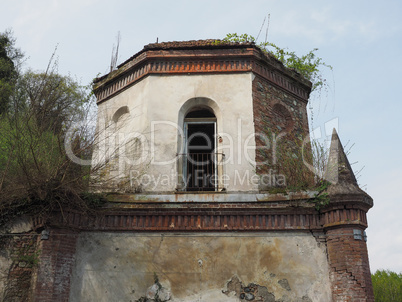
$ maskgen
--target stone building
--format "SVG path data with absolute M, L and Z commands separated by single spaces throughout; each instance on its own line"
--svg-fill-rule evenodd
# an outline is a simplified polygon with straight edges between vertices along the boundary
M 74 211 L 56 215 L 45 224 L 50 236 L 38 240 L 39 264 L 31 279 L 32 301 L 374 301 L 364 230 L 367 226 L 366 213 L 373 204 L 371 197 L 359 188 L 336 132 L 332 138 L 326 179 L 332 183 L 325 189 L 328 196 L 313 190 L 289 190 L 289 181 L 308 183 L 315 176 L 301 163 L 309 161 L 309 131 L 306 107 L 312 84 L 251 43 L 223 43 L 212 40 L 150 44 L 108 74 L 95 80 L 94 89 L 99 108 L 97 129 L 99 134 L 93 165 L 100 167 L 94 177 L 97 183 L 96 190 L 104 192 L 108 201 L 97 217 L 90 217 Z M 294 165 L 287 167 L 280 151 L 283 145 L 289 145 Z M 330 201 L 317 208 L 317 202 L 322 196 Z M 304 147 L 304 154 L 294 150 Z M 32 227 L 39 223 L 32 220 Z

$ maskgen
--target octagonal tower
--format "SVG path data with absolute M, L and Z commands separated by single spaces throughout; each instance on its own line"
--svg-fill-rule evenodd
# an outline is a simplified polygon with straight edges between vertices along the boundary
M 199 41 L 158 43 L 148 45 L 141 51 L 123 63 L 114 71 L 96 80 L 94 89 L 98 102 L 99 113 L 98 128 L 102 134 L 96 158 L 99 162 L 108 161 L 105 174 L 110 185 L 109 189 L 117 189 L 127 192 L 162 193 L 185 192 L 257 192 L 262 188 L 260 174 L 269 172 L 275 164 L 275 149 L 278 138 L 288 133 L 297 132 L 302 138 L 308 135 L 308 126 L 306 106 L 312 85 L 296 73 L 285 68 L 278 60 L 262 51 L 252 43 L 225 43 L 213 40 Z M 274 186 L 276 180 L 270 176 L 265 180 Z

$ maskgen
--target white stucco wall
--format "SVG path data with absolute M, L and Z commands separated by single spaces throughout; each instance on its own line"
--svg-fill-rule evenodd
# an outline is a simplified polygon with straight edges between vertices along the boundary
M 169 296 L 171 301 L 239 301 L 241 282 L 243 289 L 251 284 L 260 287 L 254 295 L 257 302 L 260 296 L 265 297 L 263 301 L 315 301 L 319 302 L 331 301 L 330 283 L 325 245 L 318 245 L 316 240 L 311 234 L 299 232 L 279 233 L 190 233 L 163 234 L 137 233 L 91 233 L 81 233 L 77 246 L 76 260 L 73 270 L 70 297 L 70 301 L 103 301 L 108 302 L 119 301 L 136 301 L 142 297 L 146 297 L 153 285 L 157 276 L 162 287 L 164 296 Z M 239 282 L 234 285 L 236 278 Z
M 120 159 L 119 163 L 115 163 L 118 171 L 114 175 L 128 176 L 128 170 L 132 170 L 131 175 L 132 180 L 136 178 L 142 181 L 144 191 L 175 191 L 177 184 L 177 170 L 176 153 L 183 153 L 178 148 L 183 124 L 178 124 L 180 110 L 187 101 L 196 99 L 195 103 L 209 102 L 215 105 L 215 114 L 217 118 L 217 131 L 222 140 L 218 145 L 218 151 L 225 153 L 226 164 L 222 170 L 225 175 L 225 188 L 229 191 L 252 191 L 257 189 L 257 182 L 255 176 L 253 164 L 255 157 L 255 146 L 252 99 L 252 72 L 241 74 L 209 75 L 169 75 L 161 76 L 151 75 L 111 99 L 99 104 L 99 128 L 114 131 L 112 117 L 119 108 L 127 106 L 130 112 L 129 118 L 119 130 L 120 141 L 129 139 L 137 135 L 142 138 L 145 155 L 140 166 L 129 161 Z M 115 139 L 107 140 L 110 150 L 115 150 L 110 145 Z M 105 148 L 101 147 L 101 154 L 105 153 Z M 133 159 L 130 154 L 127 159 Z

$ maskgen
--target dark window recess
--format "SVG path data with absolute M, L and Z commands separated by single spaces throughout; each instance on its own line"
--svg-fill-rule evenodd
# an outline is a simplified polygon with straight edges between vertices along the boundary
M 190 111 L 191 112 L 187 113 L 186 118 L 215 118 L 215 117 L 214 113 L 207 109 L 202 109 L 198 110 Z
M 187 133 L 187 149 L 188 151 L 186 155 L 187 163 L 187 191 L 214 191 L 216 186 L 215 167 L 214 153 L 213 152 L 215 148 L 215 139 L 214 137 L 215 127 L 214 123 L 198 123 L 194 124 L 188 124 Z

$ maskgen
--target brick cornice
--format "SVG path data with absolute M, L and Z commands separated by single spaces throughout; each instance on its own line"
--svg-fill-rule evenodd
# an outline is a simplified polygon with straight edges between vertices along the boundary
M 161 208 L 146 204 L 143 208 L 129 209 L 113 209 L 100 211 L 97 215 L 91 216 L 75 211 L 67 211 L 62 214 L 56 213 L 48 223 L 53 226 L 64 227 L 85 231 L 279 231 L 302 230 L 316 230 L 322 228 L 321 216 L 311 207 L 273 208 L 261 205 L 248 208 L 237 205 L 232 205 L 228 208 L 209 207 L 203 208 L 201 204 L 200 207 L 186 208 L 181 205 L 176 204 L 169 208 Z
M 240 202 L 163 202 L 115 201 L 109 202 L 95 214 L 91 216 L 74 210 L 66 210 L 62 213 L 54 213 L 51 219 L 45 222 L 41 220 L 34 220 L 33 224 L 39 227 L 50 225 L 88 231 L 219 231 L 269 231 L 292 230 L 322 230 L 342 226 L 352 225 L 367 228 L 367 206 L 363 204 L 336 204 L 331 203 L 318 212 L 314 209 L 314 204 L 305 200 L 277 200 L 275 201 Z
M 352 205 L 347 206 L 343 205 L 332 205 L 329 207 L 322 211 L 322 222 L 325 229 L 342 226 L 352 225 L 356 226 L 358 225 L 366 229 L 368 225 L 367 222 L 367 208 L 357 205 L 352 206 Z
M 220 48 L 216 47 L 203 49 L 155 49 L 145 50 L 127 61 L 116 70 L 103 77 L 97 79 L 94 83 L 94 90 L 98 103 L 102 102 L 123 91 L 144 78 L 149 75 L 180 75 L 203 74 L 219 74 L 253 72 L 258 75 L 268 80 L 270 83 L 283 89 L 302 100 L 307 102 L 311 88 L 311 83 L 307 81 L 294 72 L 286 68 L 278 61 L 274 58 L 265 54 L 255 46 L 247 45 L 245 47 L 239 48 L 240 47 L 228 48 L 227 46 Z

